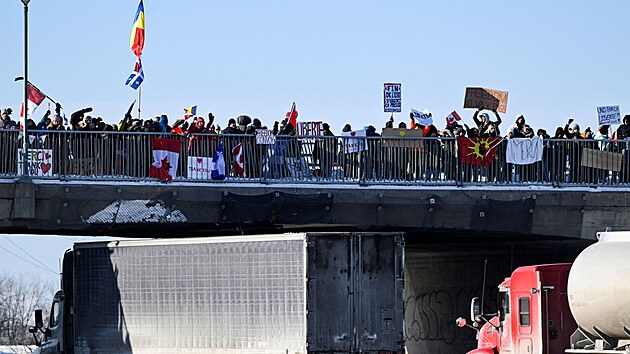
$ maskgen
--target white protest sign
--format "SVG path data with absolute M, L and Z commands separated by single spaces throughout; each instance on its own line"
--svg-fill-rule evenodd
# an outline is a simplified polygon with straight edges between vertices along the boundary
M 544 143 L 542 139 L 539 136 L 535 136 L 531 138 L 514 138 L 508 140 L 506 154 L 506 161 L 511 164 L 524 165 L 531 164 L 542 160 Z
M 604 125 L 617 124 L 621 123 L 621 119 L 619 106 L 604 106 L 597 108 L 599 125 Z
M 425 110 L 421 112 L 411 108 L 411 113 L 416 124 L 422 125 L 425 126 L 431 125 L 433 123 L 432 114 L 426 108 Z
M 384 112 L 388 113 L 389 112 L 401 112 L 402 103 L 401 88 L 401 83 L 384 83 Z
M 52 171 L 53 163 L 52 159 L 53 149 L 29 149 L 27 161 L 28 161 L 28 172 L 29 176 L 53 176 Z M 18 173 L 20 173 L 24 159 L 23 158 L 23 150 L 18 148 Z
M 298 122 L 298 135 L 301 136 L 317 136 L 321 135 L 322 130 L 323 130 L 321 121 L 317 122 Z
M 276 138 L 272 130 L 264 129 L 257 129 L 256 132 L 256 144 L 261 145 L 270 145 L 275 144 L 276 140 Z
M 359 131 L 343 132 L 342 131 L 341 136 L 345 138 L 343 139 L 344 147 L 344 153 L 351 153 L 356 152 L 363 151 L 367 150 L 367 145 L 365 140 L 366 134 L 366 130 L 357 130 Z
M 188 156 L 188 162 L 187 179 L 200 179 L 207 180 L 211 179 L 211 174 L 212 158 L 208 157 L 200 157 Z

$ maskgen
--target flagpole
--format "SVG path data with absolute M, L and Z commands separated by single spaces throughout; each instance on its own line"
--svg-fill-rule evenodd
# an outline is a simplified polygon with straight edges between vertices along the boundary
M 30 0 L 21 0 L 24 5 L 24 97 L 23 110 L 24 114 L 23 127 L 23 148 L 22 179 L 28 179 L 28 140 L 27 131 L 28 109 L 28 4 Z
M 141 119 L 140 114 L 141 116 L 141 94 L 142 86 L 141 84 L 138 88 L 138 119 Z

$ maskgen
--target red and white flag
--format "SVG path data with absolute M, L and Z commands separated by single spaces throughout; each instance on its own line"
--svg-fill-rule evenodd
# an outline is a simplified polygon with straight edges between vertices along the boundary
M 451 126 L 454 125 L 455 122 L 460 121 L 461 121 L 461 117 L 456 113 L 456 111 L 451 112 L 446 118 L 446 122 L 447 126 Z
M 28 99 L 27 112 L 27 117 L 31 115 L 47 96 L 29 82 L 27 85 L 28 92 L 27 101 Z M 20 117 L 24 117 L 24 104 L 22 103 L 21 111 L 20 113 Z
M 232 149 L 233 165 L 234 170 L 236 175 L 242 177 L 244 173 L 244 161 L 242 144 L 238 144 Z
M 296 105 L 294 101 L 293 103 L 290 112 L 287 112 L 287 113 L 286 117 L 290 119 L 289 120 L 288 123 L 291 124 L 297 131 L 297 121 L 298 113 L 296 109 Z
M 183 141 L 164 138 L 152 138 L 152 144 L 153 162 L 150 167 L 150 176 L 162 180 L 167 180 L 169 181 L 176 177 L 176 173 L 178 166 L 179 155 Z

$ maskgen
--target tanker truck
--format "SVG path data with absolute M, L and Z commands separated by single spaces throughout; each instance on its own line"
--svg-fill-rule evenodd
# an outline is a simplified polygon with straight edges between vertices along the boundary
M 471 300 L 471 324 L 467 324 L 465 319 L 460 317 L 455 321 L 459 327 L 469 327 L 477 330 L 477 348 L 467 354 L 509 353 L 514 354 L 553 354 L 568 353 L 611 354 L 630 353 L 630 283 L 627 278 L 630 273 L 630 232 L 602 232 L 597 235 L 599 241 L 583 250 L 572 264 L 553 264 L 518 267 L 513 274 L 499 285 L 498 308 L 494 314 L 482 314 L 482 305 L 478 297 Z
M 404 351 L 403 321 L 404 235 L 400 233 L 295 233 L 273 235 L 211 237 L 190 239 L 135 240 L 77 243 L 65 253 L 62 263 L 61 289 L 54 296 L 49 318 L 45 326 L 41 310 L 35 311 L 35 325 L 28 330 L 39 340 L 35 353 L 93 354 L 206 353 L 275 353 L 292 354 L 315 353 L 379 353 L 398 354 Z

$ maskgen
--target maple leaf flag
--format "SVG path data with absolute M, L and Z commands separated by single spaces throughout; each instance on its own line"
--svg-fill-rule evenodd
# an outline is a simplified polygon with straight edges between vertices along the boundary
M 151 164 L 149 173 L 151 177 L 157 178 L 161 180 L 169 181 L 175 179 L 178 166 L 179 153 L 182 145 L 182 141 L 178 140 L 163 138 L 152 138 L 152 145 L 153 163 Z
M 232 150 L 233 164 L 234 171 L 237 176 L 242 177 L 243 177 L 244 173 L 244 165 L 243 148 L 242 143 L 237 144 Z
M 42 102 L 47 96 L 29 82 L 27 85 L 28 94 L 27 98 L 28 102 L 27 107 L 27 117 L 32 115 L 35 110 Z M 20 117 L 24 117 L 24 104 L 22 103 L 21 111 L 20 113 Z

